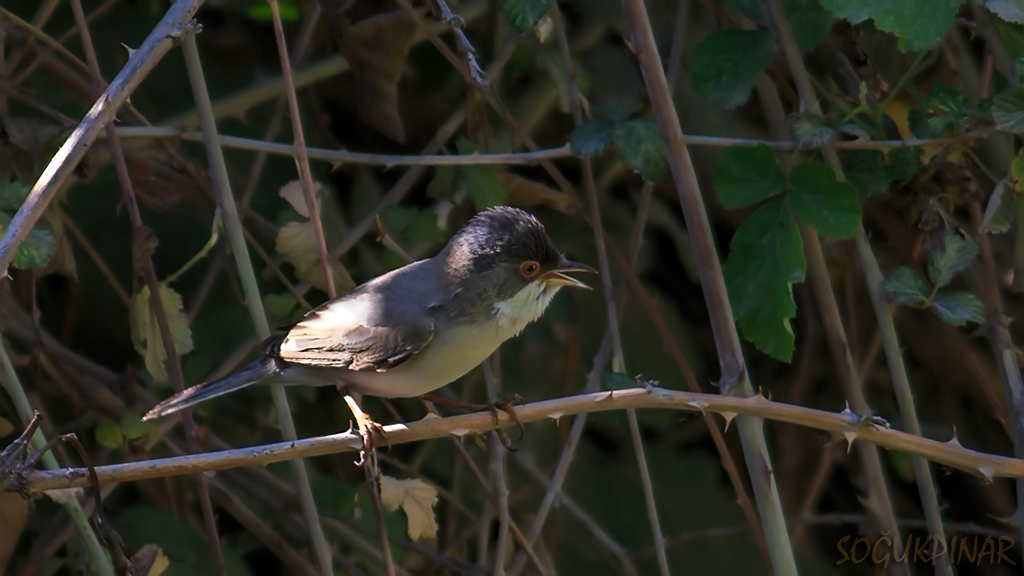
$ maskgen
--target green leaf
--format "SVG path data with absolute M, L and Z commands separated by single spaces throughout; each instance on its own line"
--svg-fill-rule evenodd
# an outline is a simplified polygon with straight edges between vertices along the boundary
M 788 205 L 802 222 L 814 228 L 822 235 L 834 238 L 851 238 L 857 231 L 861 218 L 860 200 L 857 190 L 852 184 L 838 180 L 834 171 L 825 165 L 812 161 L 800 163 L 790 172 L 790 189 L 786 198 Z
M 848 150 L 843 155 L 842 163 L 847 180 L 858 189 L 861 202 L 865 201 L 873 195 L 888 189 L 891 178 L 886 169 L 882 152 L 878 150 Z
M 935 296 L 932 302 L 932 308 L 942 320 L 952 325 L 961 326 L 969 322 L 984 323 L 984 315 L 982 303 L 973 293 L 962 291 L 940 291 Z
M 283 23 L 294 23 L 300 21 L 300 12 L 296 3 L 292 0 L 281 0 L 279 3 L 279 8 L 281 19 Z M 258 22 L 270 22 L 272 19 L 272 13 L 269 5 L 264 3 L 257 3 L 246 9 L 246 15 L 252 20 Z
M 792 27 L 798 46 L 802 52 L 809 50 L 825 39 L 831 26 L 833 16 L 828 11 L 823 9 L 818 0 L 782 0 L 785 14 Z M 763 27 L 770 28 L 775 26 L 764 0 L 732 0 L 733 4 L 748 18 Z
M 56 241 L 51 231 L 37 224 L 28 234 L 18 249 L 12 262 L 13 267 L 23 269 L 37 269 L 45 267 L 56 250 Z M 4 232 L 11 220 L 11 216 L 5 212 L 0 211 L 0 235 Z
M 962 92 L 944 83 L 937 83 L 929 93 L 928 97 L 923 102 L 922 109 L 928 117 L 927 122 L 929 127 L 933 130 L 940 133 L 945 131 L 958 132 L 965 130 L 969 120 L 966 98 Z
M 992 118 L 998 129 L 1014 133 L 1024 133 L 1024 86 L 1004 91 L 993 99 Z
M 120 428 L 126 438 L 130 440 L 134 440 L 142 437 L 149 433 L 157 431 L 158 427 L 155 421 L 142 421 L 139 415 L 132 411 L 126 411 L 121 414 L 120 423 Z
M 941 245 L 935 250 L 930 252 L 928 270 L 929 276 L 934 284 L 940 288 L 948 285 L 955 275 L 969 266 L 977 256 L 978 248 L 976 244 L 965 239 L 955 232 L 947 232 L 940 240 Z
M 437 199 L 449 199 L 453 189 L 457 170 L 455 166 L 445 165 L 435 166 L 435 175 L 428 185 L 427 190 L 427 195 L 432 198 Z
M 912 269 L 906 266 L 900 266 L 883 282 L 881 288 L 886 294 L 889 302 L 919 307 L 925 305 L 930 295 L 930 290 L 921 277 Z
M 791 132 L 799 147 L 808 146 L 815 148 L 820 147 L 831 140 L 835 131 L 825 123 L 821 116 L 814 114 L 800 114 L 794 119 L 791 126 Z
M 694 49 L 690 57 L 690 79 L 695 90 L 700 94 L 731 109 L 737 107 L 746 102 L 758 76 L 765 70 L 774 57 L 775 49 L 771 35 L 766 31 L 720 30 L 711 33 Z
M 504 204 L 507 198 L 507 192 L 494 170 L 486 166 L 473 165 L 464 167 L 464 184 L 466 196 L 472 200 L 477 210 L 481 211 L 488 208 Z
M 794 348 L 794 338 L 790 322 L 795 315 L 796 307 L 792 293 L 792 283 L 804 281 L 805 265 L 800 236 L 796 224 L 782 199 L 775 199 L 761 206 L 738 228 L 730 244 L 730 253 L 722 267 L 732 307 L 743 336 L 765 353 L 784 361 L 790 361 Z
M 148 286 L 144 286 L 132 296 L 129 318 L 132 343 L 137 352 L 144 356 L 146 368 L 155 381 L 162 382 L 169 378 L 165 368 L 166 350 L 161 337 L 158 322 L 150 304 L 150 292 Z M 181 357 L 194 349 L 188 315 L 184 313 L 182 298 L 176 291 L 162 283 L 159 287 L 161 299 L 169 326 L 176 354 Z
M 920 158 L 922 150 L 917 146 L 908 148 L 898 148 L 888 152 L 889 161 L 885 167 L 891 179 L 896 180 L 900 180 L 908 178 L 917 173 L 921 168 Z
M 719 203 L 726 208 L 735 209 L 762 201 L 785 190 L 787 185 L 786 177 L 778 163 L 775 152 L 766 144 L 762 143 L 753 146 L 735 146 L 727 148 L 717 163 L 713 175 L 714 187 Z
M 527 33 L 537 26 L 543 16 L 547 13 L 550 3 L 546 0 L 497 0 L 497 5 L 502 15 L 508 24 L 520 33 Z
M 1014 185 L 1014 189 L 1018 192 L 1024 191 L 1024 149 L 1022 149 L 1011 163 L 1011 175 Z
M 602 371 L 600 377 L 601 385 L 602 389 L 612 391 L 628 389 L 637 387 L 636 379 L 625 373 L 619 372 L 614 372 Z
M 7 210 L 16 211 L 24 202 L 30 192 L 30 188 L 25 184 L 17 180 L 8 182 L 0 182 L 0 210 Z
M 617 148 L 620 155 L 629 167 L 640 173 L 644 180 L 654 182 L 661 178 L 669 169 L 668 161 L 660 131 L 654 118 L 640 117 L 615 125 L 611 134 L 612 141 Z
M 1017 200 L 1010 184 L 1004 180 L 997 184 L 987 203 L 980 229 L 981 233 L 1003 233 L 1008 231 L 1015 218 L 1015 204 Z M 1006 193 L 1009 188 L 1010 193 Z
M 882 30 L 894 33 L 899 39 L 898 48 L 904 51 L 913 51 L 927 49 L 937 44 L 952 25 L 956 14 L 964 0 L 822 0 L 822 5 L 833 13 L 836 17 L 845 18 L 856 24 L 869 18 L 873 19 L 876 27 Z
M 124 438 L 120 429 L 116 423 L 109 419 L 103 419 L 97 425 L 94 432 L 94 438 L 99 444 L 107 448 L 116 449 L 120 447 L 124 442 Z
M 986 0 L 985 5 L 986 7 L 1005 21 L 1024 24 L 1024 4 L 1019 0 Z
M 574 155 L 581 158 L 588 158 L 603 153 L 612 142 L 612 125 L 602 121 L 595 121 L 578 127 L 569 135 L 568 140 Z
M 799 48 L 803 53 L 815 47 L 825 39 L 830 31 L 833 19 L 832 14 L 823 8 L 817 0 L 783 0 L 784 8 L 790 23 Z

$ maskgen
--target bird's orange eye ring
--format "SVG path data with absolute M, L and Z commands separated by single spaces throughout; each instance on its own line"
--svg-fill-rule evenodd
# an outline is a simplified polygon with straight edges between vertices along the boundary
M 520 266 L 520 272 L 523 277 L 527 278 L 531 278 L 537 274 L 540 269 L 540 264 L 536 261 L 530 260 L 528 261 L 524 261 Z

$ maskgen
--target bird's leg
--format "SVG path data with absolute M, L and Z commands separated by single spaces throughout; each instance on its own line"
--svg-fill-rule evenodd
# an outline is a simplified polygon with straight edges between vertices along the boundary
M 362 438 L 364 446 L 364 451 L 370 451 L 375 447 L 373 439 L 374 433 L 378 434 L 386 443 L 390 452 L 391 444 L 385 431 L 383 426 L 370 418 L 367 414 L 363 412 L 347 385 L 338 385 L 338 391 L 342 395 L 352 414 L 356 421 L 359 433 Z
M 421 400 L 443 404 L 470 411 L 479 411 L 488 410 L 492 415 L 497 426 L 499 422 L 497 410 L 505 412 L 516 424 L 520 432 L 520 441 L 524 436 L 524 426 L 512 406 L 523 399 L 517 394 L 513 394 L 501 400 L 492 403 L 482 404 L 468 402 L 460 399 L 432 393 L 422 395 Z M 507 448 L 511 449 L 510 443 L 500 427 L 497 431 L 501 437 L 503 443 Z

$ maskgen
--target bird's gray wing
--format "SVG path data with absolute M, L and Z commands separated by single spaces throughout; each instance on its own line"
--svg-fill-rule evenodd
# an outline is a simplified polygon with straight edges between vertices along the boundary
M 333 302 L 311 312 L 282 335 L 266 339 L 261 348 L 264 353 L 291 363 L 313 366 L 343 368 L 351 370 L 382 372 L 400 365 L 428 345 L 434 336 L 435 324 L 429 317 L 409 318 L 389 326 L 374 322 L 373 314 L 361 313 L 367 303 L 360 297 Z

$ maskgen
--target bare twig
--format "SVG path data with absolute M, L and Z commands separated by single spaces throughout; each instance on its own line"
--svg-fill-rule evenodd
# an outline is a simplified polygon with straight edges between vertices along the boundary
M 159 332 L 170 369 L 175 390 L 180 393 L 184 390 L 185 384 L 180 358 L 177 353 L 160 288 L 151 256 L 140 248 L 145 236 L 145 231 L 122 149 L 111 122 L 105 126 L 107 141 L 122 190 L 132 229 L 132 252 L 135 265 L 142 265 L 145 284 L 149 291 L 149 304 L 157 321 Z M 197 474 L 194 478 L 196 485 L 207 535 L 207 542 L 211 549 L 217 574 L 226 574 L 222 552 L 206 478 Z M 71 6 L 80 35 L 91 75 L 97 86 L 103 86 L 103 81 L 91 36 L 80 0 L 71 0 Z M 195 423 L 190 410 L 185 409 L 181 417 L 186 435 L 186 445 L 191 453 L 199 452 Z M 192 33 L 186 28 L 184 34 Z M 151 347 L 157 343 L 150 342 Z
M 476 57 L 476 51 L 469 41 L 464 32 L 463 28 L 465 24 L 465 20 L 460 16 L 454 15 L 448 6 L 445 0 L 436 0 L 440 8 L 445 22 L 450 25 L 467 61 L 468 70 L 473 80 L 480 88 L 485 89 L 490 87 L 487 75 L 481 68 L 478 63 Z
M 352 152 L 344 150 L 332 150 L 320 148 L 307 148 L 308 159 L 326 161 L 335 164 L 340 163 L 358 165 L 380 166 L 386 168 L 399 166 L 474 165 L 500 164 L 509 165 L 532 165 L 544 160 L 573 157 L 569 144 L 557 148 L 541 150 L 536 152 L 522 152 L 502 154 L 438 155 L 425 154 L 417 155 L 394 155 Z M 118 136 L 129 138 L 178 138 L 189 141 L 202 141 L 202 133 L 171 127 L 124 127 L 118 129 Z M 226 147 L 253 151 L 265 154 L 292 156 L 295 149 L 290 145 L 231 136 L 221 135 L 221 144 Z
M 103 576 L 114 576 L 114 570 L 89 522 L 88 517 L 77 498 L 68 498 L 63 505 L 84 543 L 87 557 L 95 570 Z M 7 352 L 5 343 L 0 337 L 0 367 L 3 373 L 2 383 L 11 398 L 19 415 L 27 427 L 34 413 Z M 31 444 L 34 449 L 41 450 L 48 444 L 41 430 L 36 427 L 31 437 Z M 44 467 L 51 470 L 59 468 L 59 464 L 51 451 L 44 451 L 41 458 Z M 88 471 L 84 471 L 85 486 L 91 483 Z
M 0 277 L 4 276 L 21 243 L 42 215 L 45 209 L 56 193 L 63 185 L 98 135 L 109 122 L 145 76 L 178 40 L 186 24 L 198 8 L 202 0 L 180 0 L 172 5 L 164 17 L 139 48 L 133 51 L 126 65 L 96 102 L 79 125 L 55 154 L 33 187 L 28 197 L 9 224 L 0 240 Z
M 271 10 L 276 42 L 286 88 L 286 95 L 288 102 L 293 132 L 294 154 L 311 222 L 313 223 L 320 252 L 321 264 L 329 297 L 333 299 L 337 294 L 332 270 L 320 215 L 320 207 L 316 194 L 309 163 L 294 80 L 292 76 L 291 65 L 277 0 L 267 0 Z
M 655 408 L 723 414 L 730 419 L 737 416 L 764 418 L 808 427 L 877 444 L 885 448 L 925 457 L 935 462 L 989 479 L 997 477 L 1024 477 L 1024 460 L 982 453 L 967 448 L 958 442 L 941 442 L 891 429 L 879 418 L 863 418 L 848 411 L 836 413 L 771 401 L 762 396 L 746 397 L 685 392 L 652 387 L 584 394 L 516 406 L 516 413 L 524 423 L 576 414 L 616 410 Z M 292 459 L 359 451 L 363 443 L 358 433 L 344 432 L 332 435 L 238 449 L 95 467 L 100 483 L 122 482 L 248 466 L 259 466 Z M 388 425 L 383 428 L 393 445 L 460 434 L 480 434 L 500 426 L 508 427 L 516 425 L 507 414 L 499 412 L 497 424 L 489 411 Z M 45 490 L 89 485 L 88 473 L 80 467 L 46 471 L 29 470 L 5 480 L 3 489 L 38 493 Z
M 497 514 L 499 522 L 499 527 L 494 555 L 494 576 L 504 576 L 511 518 L 509 508 L 509 491 L 506 472 L 507 458 L 508 451 L 503 444 L 500 434 L 495 433 L 491 435 L 491 470 L 494 481 L 493 485 L 494 497 L 497 503 Z M 500 400 L 501 383 L 500 378 L 500 349 L 493 353 L 489 359 L 485 360 L 482 366 L 487 390 L 488 401 L 494 403 Z
M 237 208 L 232 194 L 222 151 L 218 145 L 216 126 L 194 37 L 184 39 L 183 49 L 198 113 L 204 132 L 207 136 L 207 152 L 219 207 L 222 211 L 229 240 L 242 283 L 248 309 L 257 333 L 261 339 L 268 338 L 270 330 L 251 263 L 249 259 L 242 227 Z M 332 573 L 330 550 L 320 525 L 304 462 L 295 459 L 291 464 L 302 508 L 317 555 L 321 573 L 326 576 Z M 297 437 L 286 393 L 282 385 L 274 385 L 271 389 L 282 434 L 286 440 L 293 440 Z
M 694 252 L 719 356 L 722 394 L 753 396 L 753 389 L 746 368 L 711 229 L 700 192 L 700 187 L 686 146 L 654 39 L 646 8 L 641 0 L 622 0 L 632 35 L 632 42 L 667 150 L 669 161 L 687 226 L 693 242 Z M 762 428 L 763 422 L 758 419 L 739 418 L 737 424 L 774 567 L 776 575 L 795 574 L 796 568 L 775 479 Z
M 801 230 L 807 239 L 805 243 L 812 284 L 825 326 L 832 354 L 846 393 L 855 411 L 867 415 L 871 412 L 865 397 L 843 326 L 819 240 L 809 226 Z M 888 302 L 881 291 L 882 273 L 868 243 L 863 227 L 858 227 L 856 242 L 883 343 L 901 415 L 909 432 L 917 435 L 921 434 L 911 390 Z M 885 473 L 877 448 L 861 446 L 858 450 L 868 487 L 869 509 L 879 520 L 881 531 L 897 537 L 899 530 L 885 478 Z M 780 0 L 768 0 L 768 7 L 779 33 L 781 44 L 801 100 L 811 113 L 820 117 L 822 113 L 812 86 L 791 26 L 786 16 Z M 931 469 L 923 458 L 913 458 L 912 462 L 923 508 L 934 538 L 945 538 Z M 840 179 L 845 179 L 841 164 L 834 148 L 826 145 L 823 150 L 824 157 Z M 937 574 L 953 575 L 949 558 L 941 557 L 935 564 Z M 904 564 L 895 570 L 909 575 L 909 570 Z

